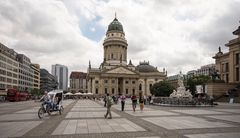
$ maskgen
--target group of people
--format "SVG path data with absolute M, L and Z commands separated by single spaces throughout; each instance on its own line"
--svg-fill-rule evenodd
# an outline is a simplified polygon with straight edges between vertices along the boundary
M 43 105 L 46 104 L 47 104 L 47 107 L 48 105 L 51 109 L 56 110 L 57 109 L 57 105 L 58 105 L 61 99 L 58 97 L 56 95 L 54 100 L 53 95 L 48 95 L 48 92 L 44 92 L 44 94 L 41 98 L 40 101 L 44 100 L 43 101 L 42 105 L 43 103 Z
M 136 110 L 137 103 L 139 102 L 140 107 L 140 111 L 143 111 L 144 105 L 146 101 L 146 99 L 141 92 L 140 94 L 139 92 L 139 97 L 136 96 L 134 92 L 133 95 L 131 97 L 133 111 L 135 112 Z M 110 119 L 112 118 L 111 113 L 111 106 L 115 103 L 117 102 L 114 102 L 114 98 L 109 95 L 109 93 L 107 93 L 103 100 L 104 100 L 104 107 L 107 107 L 107 112 L 104 116 L 105 118 L 109 117 L 107 118 Z M 121 102 L 121 110 L 124 111 L 125 104 L 126 98 L 126 96 L 122 94 L 121 94 L 119 98 Z M 148 98 L 149 99 L 151 99 L 150 95 Z

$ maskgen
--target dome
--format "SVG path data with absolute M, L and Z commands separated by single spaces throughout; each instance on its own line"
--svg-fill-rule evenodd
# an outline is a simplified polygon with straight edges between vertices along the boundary
M 136 65 L 136 70 L 140 72 L 159 72 L 156 68 L 150 65 L 149 66 L 149 62 L 140 62 L 140 63 L 137 67 Z
M 119 22 L 117 18 L 115 18 L 108 26 L 108 28 L 107 33 L 109 31 L 113 31 L 114 30 L 123 32 L 123 28 L 121 23 Z

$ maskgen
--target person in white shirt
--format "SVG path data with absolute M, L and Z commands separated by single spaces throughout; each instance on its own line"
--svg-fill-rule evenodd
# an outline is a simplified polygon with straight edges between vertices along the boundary
M 121 110 L 124 111 L 124 109 L 126 97 L 125 95 L 121 94 L 120 98 L 121 102 Z

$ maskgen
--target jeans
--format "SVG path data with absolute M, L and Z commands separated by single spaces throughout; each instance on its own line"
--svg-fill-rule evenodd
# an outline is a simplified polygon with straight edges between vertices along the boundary
M 121 107 L 122 111 L 124 111 L 125 101 L 121 101 Z
M 105 116 L 105 119 L 109 114 L 109 118 L 112 118 L 111 113 L 111 106 L 107 106 L 107 112 Z

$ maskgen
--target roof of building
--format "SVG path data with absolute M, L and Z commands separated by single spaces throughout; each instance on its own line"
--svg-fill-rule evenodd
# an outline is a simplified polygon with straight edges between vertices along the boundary
M 152 66 L 148 64 L 150 63 L 148 62 L 143 61 L 145 62 L 140 62 L 140 63 L 137 67 L 136 65 L 136 70 L 140 72 L 160 72 L 157 70 L 158 69 Z
M 240 35 L 240 27 L 239 25 L 238 29 L 233 32 L 234 35 Z
M 78 72 L 71 72 L 70 77 L 71 78 L 76 78 L 74 79 L 82 78 L 86 78 L 87 74 L 88 73 Z
M 113 21 L 108 25 L 108 29 L 107 32 L 115 30 L 115 31 L 119 31 L 124 32 L 123 29 L 122 24 L 118 21 L 119 20 L 115 17 Z

